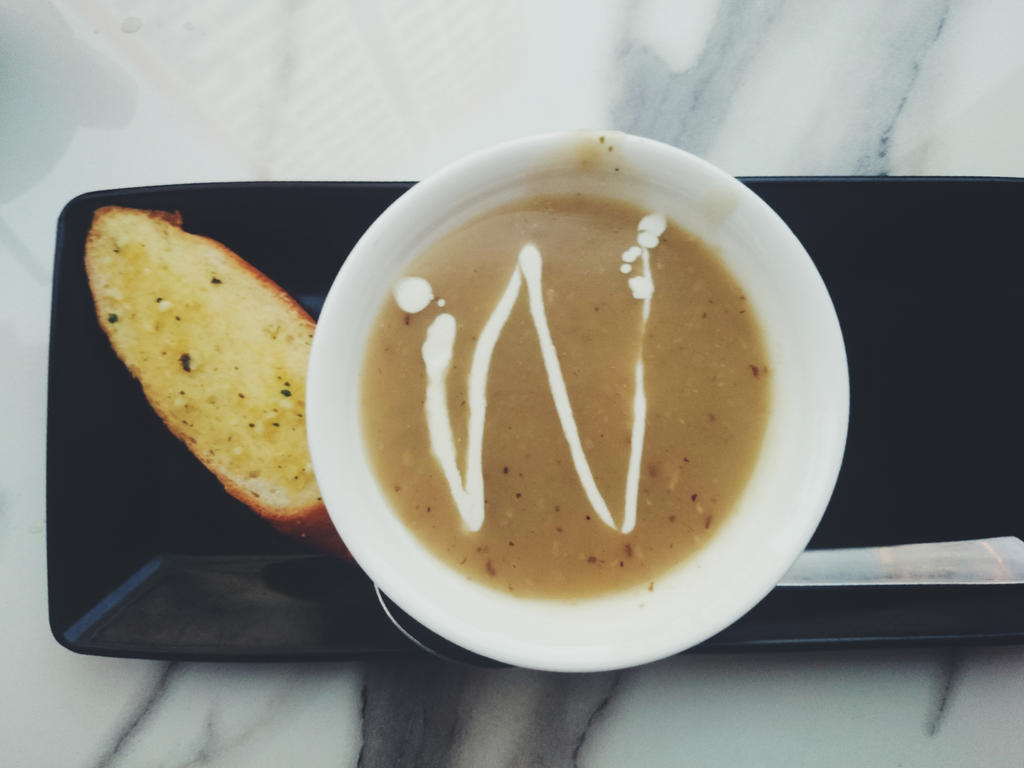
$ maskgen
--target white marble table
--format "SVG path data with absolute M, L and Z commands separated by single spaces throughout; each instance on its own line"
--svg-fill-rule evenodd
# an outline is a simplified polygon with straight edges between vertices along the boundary
M 57 645 L 47 627 L 44 482 L 48 312 L 56 216 L 71 196 L 93 189 L 179 182 L 260 179 L 415 179 L 474 148 L 519 135 L 556 128 L 598 126 L 634 131 L 688 148 L 738 175 L 883 174 L 1024 175 L 1024 2 L 982 0 L 730 0 L 502 3 L 471 0 L 214 2 L 0 0 L 0 354 L 3 376 L 0 416 L 0 763 L 6 766 L 507 765 L 673 765 L 1024 766 L 1024 647 L 681 657 L 624 673 L 566 677 L 518 670 L 479 671 L 416 658 L 401 663 L 261 664 L 166 663 L 76 656 Z

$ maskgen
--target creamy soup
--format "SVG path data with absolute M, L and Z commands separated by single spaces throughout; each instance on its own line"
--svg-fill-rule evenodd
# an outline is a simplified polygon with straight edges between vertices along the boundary
M 578 195 L 532 198 L 484 214 L 435 242 L 411 262 L 381 308 L 369 340 L 361 382 L 364 437 L 378 481 L 393 509 L 427 548 L 467 577 L 517 595 L 562 598 L 583 597 L 643 584 L 655 590 L 657 577 L 700 547 L 720 527 L 743 490 L 759 453 L 767 418 L 771 374 L 760 329 L 742 289 L 708 247 L 658 213 L 616 201 Z

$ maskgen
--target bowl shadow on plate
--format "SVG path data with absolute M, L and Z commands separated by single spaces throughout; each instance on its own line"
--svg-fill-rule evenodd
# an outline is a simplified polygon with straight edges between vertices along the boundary
M 467 650 L 449 641 L 422 625 L 406 613 L 375 585 L 374 587 L 377 597 L 384 612 L 398 630 L 409 640 L 422 650 L 442 660 L 480 667 L 505 668 L 509 665 Z

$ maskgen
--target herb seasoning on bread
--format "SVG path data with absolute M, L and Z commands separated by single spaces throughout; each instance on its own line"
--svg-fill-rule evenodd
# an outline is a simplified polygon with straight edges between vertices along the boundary
M 98 318 L 118 356 L 141 385 L 146 398 L 165 424 L 221 482 L 230 494 L 242 501 L 282 532 L 301 539 L 318 549 L 340 555 L 348 554 L 327 515 L 311 466 L 305 431 L 305 377 L 315 322 L 283 289 L 223 245 L 208 238 L 183 231 L 180 214 L 106 206 L 96 211 L 86 244 L 85 264 Z

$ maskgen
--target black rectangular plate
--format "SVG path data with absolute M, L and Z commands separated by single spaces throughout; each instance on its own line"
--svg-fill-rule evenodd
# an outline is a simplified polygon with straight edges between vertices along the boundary
M 58 223 L 51 334 L 48 425 L 47 520 L 50 625 L 58 642 L 81 653 L 175 659 L 293 659 L 350 658 L 407 651 L 412 647 L 385 618 L 368 579 L 352 564 L 311 553 L 277 533 L 231 497 L 165 428 L 114 354 L 96 320 L 83 266 L 84 241 L 95 209 L 108 204 L 181 211 L 186 229 L 222 242 L 274 279 L 316 317 L 341 262 L 365 229 L 409 183 L 227 183 L 102 191 L 79 196 L 64 208 Z M 810 546 L 828 548 L 1024 535 L 1016 472 L 1024 465 L 1021 332 L 1024 301 L 1024 252 L 1018 223 L 1024 207 L 1024 181 L 1008 179 L 825 178 L 745 180 L 789 224 L 813 258 L 833 297 L 847 343 L 851 380 L 851 422 L 846 456 L 833 499 Z M 1024 585 L 956 587 L 778 588 L 743 619 L 699 648 L 705 651 L 770 648 L 1024 641 Z

